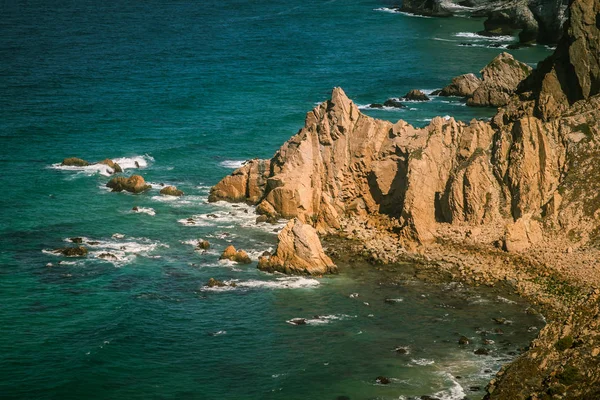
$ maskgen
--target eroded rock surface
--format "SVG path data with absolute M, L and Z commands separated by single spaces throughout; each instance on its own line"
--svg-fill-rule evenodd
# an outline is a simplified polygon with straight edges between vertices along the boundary
M 133 175 L 128 178 L 124 177 L 115 177 L 110 180 L 106 185 L 107 187 L 111 188 L 113 192 L 117 192 L 126 191 L 133 193 L 140 193 L 150 189 L 152 187 L 146 184 L 144 178 L 138 175 Z
M 325 254 L 318 236 L 314 228 L 309 225 L 302 223 L 299 219 L 295 218 L 288 222 L 286 226 L 278 235 L 279 242 L 276 250 L 273 255 L 265 256 L 260 256 L 259 261 L 258 268 L 267 272 L 283 272 L 289 274 L 312 275 L 320 275 L 337 272 L 337 268 L 330 258 Z

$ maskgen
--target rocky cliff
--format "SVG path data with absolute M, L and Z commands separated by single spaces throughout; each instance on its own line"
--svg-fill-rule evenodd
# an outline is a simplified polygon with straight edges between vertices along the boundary
M 562 25 L 566 21 L 568 0 L 467 0 L 463 1 L 453 0 L 404 0 L 401 7 L 402 11 L 431 16 L 450 16 L 457 13 L 475 16 L 484 16 L 488 19 L 484 22 L 485 32 L 489 34 L 508 34 L 516 30 L 520 30 L 519 37 L 522 44 L 536 41 L 542 43 L 556 43 L 562 35 Z
M 425 261 L 458 265 L 461 271 L 471 268 L 479 274 L 476 281 L 503 279 L 516 283 L 520 293 L 529 294 L 537 287 L 542 294 L 534 298 L 552 305 L 552 312 L 558 316 L 542 331 L 533 348 L 504 371 L 489 387 L 490 399 L 549 398 L 557 394 L 569 399 L 594 398 L 600 391 L 600 337 L 597 324 L 600 308 L 595 288 L 600 287 L 600 109 L 600 0 L 574 0 L 570 7 L 571 19 L 565 24 L 565 33 L 553 55 L 541 63 L 519 86 L 517 91 L 490 121 L 459 122 L 451 118 L 434 118 L 428 126 L 419 129 L 403 121 L 392 123 L 365 116 L 340 88 L 334 88 L 331 98 L 307 114 L 304 127 L 278 150 L 271 160 L 252 160 L 212 188 L 209 200 L 243 201 L 257 205 L 257 212 L 273 217 L 296 218 L 299 223 L 311 225 L 320 233 L 339 233 L 361 240 L 376 262 L 392 262 L 407 253 L 425 253 Z M 574 295 L 591 289 L 593 296 Z M 566 283 L 574 282 L 579 289 L 572 291 Z M 532 379 L 519 379 L 532 374 Z

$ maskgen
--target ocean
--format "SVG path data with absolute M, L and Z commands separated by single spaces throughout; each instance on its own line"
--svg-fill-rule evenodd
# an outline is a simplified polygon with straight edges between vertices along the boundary
M 406 399 L 427 394 L 442 399 L 482 398 L 485 385 L 501 365 L 513 359 L 544 324 L 543 318 L 525 312 L 528 305 L 508 291 L 466 287 L 456 283 L 426 283 L 412 278 L 410 265 L 391 266 L 382 271 L 359 261 L 340 264 L 340 275 L 318 278 L 269 275 L 255 269 L 259 254 L 276 246 L 276 233 L 284 225 L 256 224 L 252 206 L 206 202 L 209 188 L 249 158 L 268 158 L 303 125 L 305 114 L 329 96 L 333 87 L 340 86 L 369 116 L 425 126 L 432 117 L 450 115 L 465 121 L 493 116 L 493 110 L 467 107 L 462 99 L 433 97 L 428 103 L 408 103 L 405 109 L 372 110 L 367 105 L 403 95 L 411 89 L 430 91 L 445 86 L 454 75 L 478 71 L 502 50 L 533 66 L 551 52 L 544 46 L 505 50 L 515 37 L 484 38 L 475 33 L 482 28 L 482 19 L 417 17 L 392 11 L 392 2 L 380 0 L 316 1 L 235 0 L 173 1 L 3 1 L 0 24 L 0 162 L 2 166 L 0 208 L 0 399 Z M 91 161 L 113 158 L 126 168 L 124 174 L 140 173 L 154 188 L 143 194 L 112 193 L 104 186 L 110 178 L 105 169 L 59 166 L 63 158 L 75 156 Z M 255 263 L 245 266 L 217 260 L 229 243 L 248 252 Z M 72 244 L 70 238 L 79 238 L 90 251 L 86 258 L 66 258 L 51 251 Z M 210 289 L 203 287 L 210 277 L 238 283 L 236 288 Z M 169 183 L 186 192 L 182 198 L 161 197 L 158 190 Z M 212 247 L 204 253 L 193 249 L 197 239 L 208 239 Z M 292 318 L 307 318 L 306 326 L 288 323 Z M 457 345 L 461 334 L 471 339 L 470 345 Z M 378 375 L 391 378 L 387 386 L 376 382 Z M 477 348 L 488 348 L 489 355 L 473 354 Z M 491 318 L 505 318 L 501 327 Z

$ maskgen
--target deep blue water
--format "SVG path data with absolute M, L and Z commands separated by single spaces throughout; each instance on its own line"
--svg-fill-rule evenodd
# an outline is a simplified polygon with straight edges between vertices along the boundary
M 482 20 L 421 18 L 378 10 L 392 3 L 378 0 L 282 1 L 42 1 L 3 1 L 0 23 L 0 200 L 0 398 L 45 398 L 333 399 L 344 394 L 353 399 L 387 399 L 437 393 L 442 398 L 481 397 L 482 392 L 468 388 L 483 385 L 517 348 L 527 343 L 544 322 L 525 314 L 525 304 L 508 302 L 489 291 L 433 285 L 412 281 L 392 286 L 387 276 L 367 266 L 343 266 L 341 275 L 320 280 L 266 275 L 254 267 L 220 263 L 217 257 L 228 243 L 248 250 L 253 258 L 276 244 L 276 226 L 255 224 L 251 208 L 205 203 L 208 189 L 244 159 L 269 156 L 303 125 L 305 114 L 340 85 L 359 106 L 401 96 L 412 88 L 431 90 L 442 87 L 458 74 L 476 72 L 502 50 L 489 44 L 508 44 L 512 39 L 491 40 L 472 35 L 482 26 Z M 109 178 L 93 170 L 66 170 L 52 166 L 70 155 L 93 161 L 118 157 L 125 166 L 137 159 L 143 168 L 125 170 L 143 175 L 156 188 L 142 195 L 109 193 L 104 187 Z M 463 120 L 491 117 L 493 110 L 467 108 L 460 99 L 434 97 L 432 101 L 400 110 L 363 111 L 372 116 L 424 125 L 435 115 L 451 115 Z M 479 332 L 496 328 L 490 317 L 500 315 L 514 321 L 493 338 L 490 357 L 471 353 L 483 340 Z M 68 259 L 48 253 L 67 244 L 69 237 L 84 237 L 91 253 L 85 259 Z M 543 46 L 512 51 L 516 58 L 534 65 L 550 52 Z M 232 291 L 207 291 L 202 287 L 209 278 L 234 279 L 241 285 Z M 158 195 L 159 183 L 175 184 L 187 194 L 173 201 Z M 289 325 L 287 319 L 314 315 L 329 316 L 305 326 Z M 188 243 L 201 237 L 210 240 L 213 249 L 202 255 Z M 461 349 L 456 343 L 459 333 L 472 337 L 476 344 Z M 394 378 L 387 387 L 373 383 L 378 374 Z M 393 350 L 398 346 L 408 346 L 410 354 L 399 356 Z M 97 256 L 111 252 L 118 260 L 106 261 Z M 404 299 L 393 305 L 382 302 L 387 297 Z M 134 205 L 149 213 L 130 211 Z

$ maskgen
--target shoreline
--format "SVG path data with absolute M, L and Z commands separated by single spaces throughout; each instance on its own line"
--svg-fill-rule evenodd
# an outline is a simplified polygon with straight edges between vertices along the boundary
M 527 312 L 541 315 L 546 323 L 525 351 L 509 362 L 503 365 L 486 387 L 487 394 L 484 399 L 516 399 L 521 398 L 542 399 L 547 393 L 560 394 L 566 393 L 566 384 L 577 382 L 581 391 L 586 385 L 578 379 L 597 373 L 592 366 L 587 370 L 571 369 L 578 377 L 564 376 L 564 371 L 546 374 L 537 368 L 532 368 L 537 364 L 546 365 L 553 362 L 565 366 L 560 360 L 562 352 L 570 351 L 569 359 L 582 359 L 589 355 L 598 356 L 600 349 L 590 342 L 577 342 L 577 337 L 584 335 L 592 322 L 574 316 L 585 312 L 595 316 L 599 311 L 600 289 L 592 285 L 579 284 L 560 274 L 555 266 L 542 264 L 528 255 L 508 253 L 498 249 L 490 249 L 473 242 L 467 243 L 446 242 L 427 247 L 423 246 L 414 252 L 400 251 L 392 258 L 389 253 L 389 241 L 400 241 L 392 232 L 379 229 L 381 222 L 387 216 L 375 215 L 379 223 L 368 227 L 357 221 L 349 221 L 340 232 L 324 236 L 323 241 L 332 257 L 337 260 L 341 253 L 346 253 L 345 257 L 358 256 L 368 264 L 385 266 L 400 263 L 410 263 L 414 265 L 414 278 L 427 282 L 459 282 L 474 287 L 482 286 L 497 287 L 513 292 L 531 305 Z M 530 396 L 525 396 L 522 382 L 532 380 L 541 383 L 544 390 L 536 394 L 532 387 Z M 495 262 L 499 268 L 482 268 L 484 262 Z

